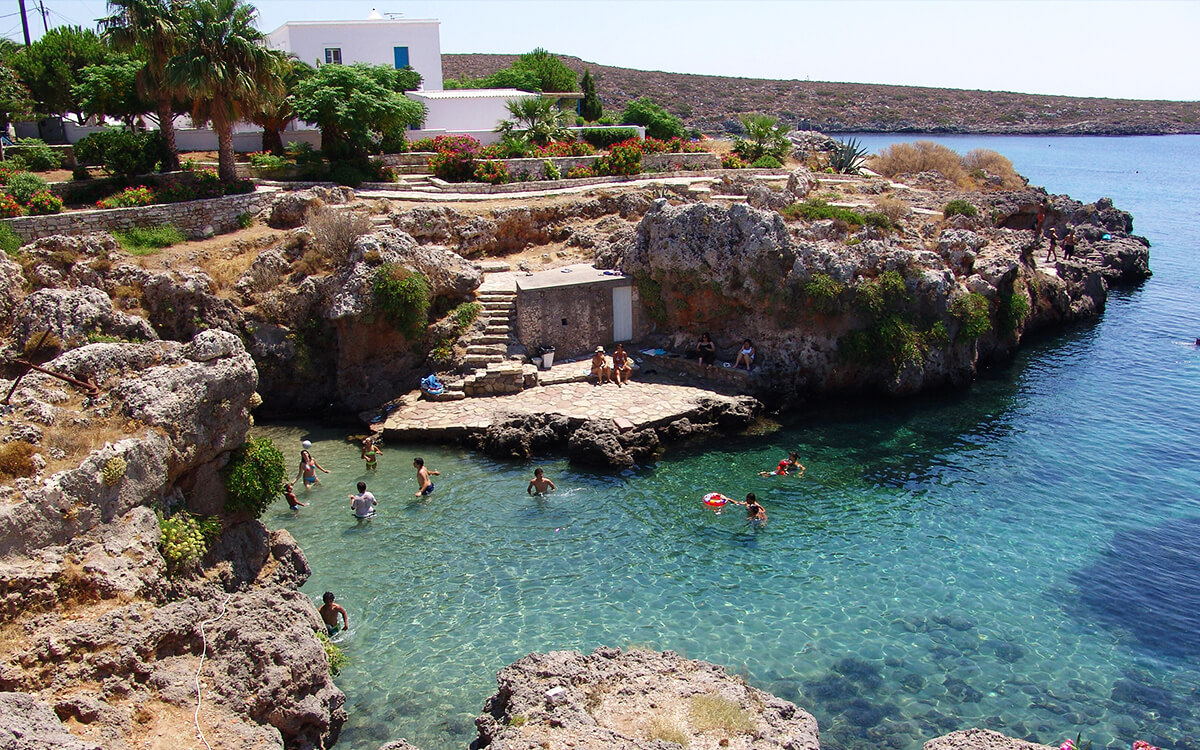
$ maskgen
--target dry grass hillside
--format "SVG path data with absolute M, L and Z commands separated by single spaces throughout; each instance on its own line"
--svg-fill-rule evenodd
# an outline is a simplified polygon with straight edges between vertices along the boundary
M 647 95 L 694 127 L 713 135 L 736 131 L 738 113 L 757 112 L 774 115 L 800 129 L 813 129 L 828 132 L 918 132 L 1021 134 L 1161 134 L 1200 133 L 1200 102 L 1145 101 L 1047 96 L 1014 93 L 808 81 L 748 79 L 636 70 L 589 63 L 574 57 L 560 56 L 577 73 L 590 68 L 607 112 L 617 112 L 630 100 Z M 448 54 L 442 56 L 444 78 L 481 77 L 508 66 L 516 55 Z

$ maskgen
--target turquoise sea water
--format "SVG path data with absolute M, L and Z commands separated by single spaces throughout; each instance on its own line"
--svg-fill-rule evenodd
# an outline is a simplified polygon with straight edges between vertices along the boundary
M 987 146 L 1007 155 L 1033 183 L 1089 201 L 1108 195 L 1135 216 L 1135 230 L 1151 238 L 1153 278 L 1137 289 L 1112 294 L 1102 320 L 1030 344 L 1012 364 L 986 374 L 968 391 L 901 402 L 837 405 L 796 416 L 776 434 L 731 439 L 703 450 L 675 450 L 657 465 L 617 474 L 580 470 L 557 458 L 538 462 L 560 491 L 536 500 L 523 492 L 535 464 L 501 462 L 452 447 L 387 445 L 376 476 L 368 476 L 344 434 L 303 425 L 264 427 L 296 460 L 304 436 L 329 474 L 295 515 L 278 502 L 263 519 L 296 535 L 315 570 L 304 590 L 315 599 L 332 589 L 350 612 L 351 630 L 338 639 L 351 658 L 338 683 L 347 694 L 349 717 L 339 747 L 373 750 L 384 741 L 404 736 L 427 750 L 465 747 L 499 668 L 531 651 L 643 645 L 714 661 L 814 713 L 825 748 L 914 747 L 946 731 L 979 725 L 1053 744 L 1077 733 L 1114 748 L 1142 738 L 1164 747 L 1200 749 L 1200 349 L 1198 245 L 1200 137 L 1122 138 L 960 138 L 938 138 L 960 151 Z M 700 496 L 713 490 L 736 496 L 755 491 L 771 517 L 765 530 L 747 529 L 734 508 L 719 517 L 701 507 Z M 363 477 L 381 501 L 377 518 L 356 524 L 345 497 Z M 809 469 L 803 478 L 757 478 L 794 447 Z M 441 472 L 433 498 L 415 499 L 414 454 Z

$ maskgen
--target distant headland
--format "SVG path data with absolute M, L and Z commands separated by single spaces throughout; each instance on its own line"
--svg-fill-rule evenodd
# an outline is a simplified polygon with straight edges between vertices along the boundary
M 739 133 L 737 115 L 752 112 L 770 114 L 799 129 L 829 132 L 888 132 L 980 134 L 1145 135 L 1200 133 L 1200 102 L 1154 101 L 1076 97 L 886 85 L 725 77 L 638 70 L 590 63 L 576 57 L 558 56 L 577 73 L 589 68 L 605 107 L 614 111 L 630 101 L 646 95 L 679 117 L 689 126 L 710 135 Z M 490 54 L 444 54 L 442 58 L 444 78 L 483 77 L 511 64 L 518 56 Z

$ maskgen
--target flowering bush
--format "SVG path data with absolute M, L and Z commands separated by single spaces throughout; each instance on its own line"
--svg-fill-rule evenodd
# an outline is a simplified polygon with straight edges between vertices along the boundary
M 468 136 L 443 136 L 434 137 L 429 144 L 437 153 L 428 160 L 429 167 L 438 178 L 451 182 L 463 182 L 471 180 L 474 175 L 474 159 L 483 150 L 479 141 Z M 421 143 L 427 139 L 415 143 Z
M 189 201 L 197 198 L 196 189 L 191 185 L 182 181 L 175 181 L 159 187 L 156 192 L 156 196 L 158 200 L 164 203 L 172 203 Z
M 56 214 L 61 212 L 63 208 L 63 200 L 46 189 L 38 192 L 33 195 L 27 205 L 30 213 L 36 215 L 41 215 Z
M 566 178 L 573 179 L 595 177 L 597 172 L 590 166 L 578 166 L 569 170 Z
M 9 167 L 0 167 L 0 184 L 7 184 L 10 178 L 22 170 Z
M 143 185 L 126 189 L 118 193 L 96 202 L 97 208 L 121 208 L 150 205 L 156 201 L 154 193 L 147 187 Z
M 211 198 L 220 197 L 225 194 L 224 188 L 216 171 L 209 169 L 199 170 L 194 172 L 194 183 L 193 183 L 197 198 Z
M 239 178 L 234 181 L 223 185 L 223 193 L 226 195 L 232 195 L 245 194 L 254 192 L 255 188 L 253 181 L 247 178 Z
M 744 169 L 748 167 L 747 163 L 737 155 L 733 153 L 726 153 L 721 160 L 721 167 L 724 169 Z
M 20 216 L 24 214 L 24 209 L 18 201 L 9 194 L 5 193 L 0 194 L 0 218 L 10 218 Z
M 473 156 L 478 154 L 483 146 L 476 138 L 464 135 L 439 135 L 432 139 L 432 150 L 438 152 L 452 152 L 469 154 Z
M 641 172 L 641 160 L 642 152 L 637 148 L 631 145 L 617 145 L 612 147 L 607 155 L 602 157 L 595 162 L 595 171 L 602 175 L 635 175 Z
M 474 177 L 476 181 L 488 183 L 495 185 L 509 182 L 511 178 L 507 166 L 501 161 L 486 160 L 475 164 Z
M 555 141 L 533 149 L 533 156 L 541 158 L 550 157 L 573 157 L 593 155 L 597 153 L 596 149 L 589 144 L 577 141 Z

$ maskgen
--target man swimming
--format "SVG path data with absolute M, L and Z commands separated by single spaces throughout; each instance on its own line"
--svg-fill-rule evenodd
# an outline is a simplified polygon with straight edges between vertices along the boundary
M 527 489 L 527 493 L 531 495 L 541 496 L 552 490 L 556 490 L 555 484 L 549 479 L 544 477 L 544 473 L 541 468 L 537 468 L 534 473 L 534 477 L 529 483 Z

